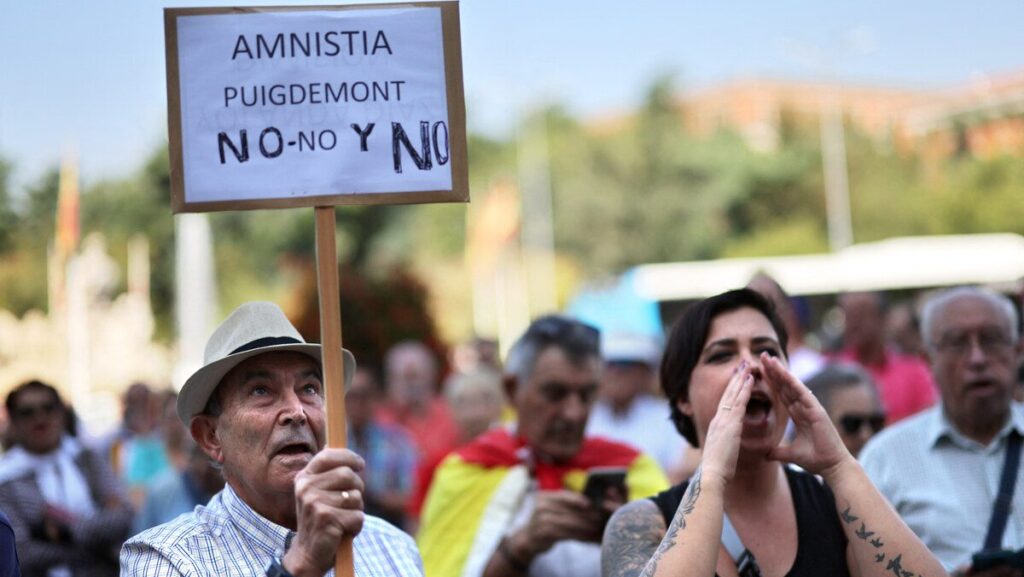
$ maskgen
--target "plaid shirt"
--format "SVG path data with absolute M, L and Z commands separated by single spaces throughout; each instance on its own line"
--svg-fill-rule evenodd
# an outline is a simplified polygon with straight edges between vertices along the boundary
M 172 521 L 140 533 L 124 544 L 120 556 L 121 576 L 159 577 L 170 576 L 249 577 L 263 575 L 267 564 L 273 556 L 281 556 L 296 533 L 262 517 L 241 500 L 228 485 L 212 499 L 207 506 L 197 506 L 194 512 L 182 515 Z M 361 577 L 423 576 L 422 562 L 415 544 L 411 537 L 376 517 L 366 516 L 362 530 L 353 541 L 355 576 Z M 333 568 L 326 575 L 333 576 Z

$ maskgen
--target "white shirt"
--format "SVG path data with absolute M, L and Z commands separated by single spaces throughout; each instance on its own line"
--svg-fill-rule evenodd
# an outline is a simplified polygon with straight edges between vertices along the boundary
M 867 474 L 908 525 L 949 571 L 970 564 L 972 554 L 982 549 L 1003 468 L 1008 435 L 1012 428 L 1024 435 L 1024 406 L 1016 403 L 1011 406 L 1011 418 L 992 442 L 985 446 L 960 434 L 944 415 L 941 406 L 934 407 L 885 429 L 870 441 L 860 454 L 860 460 Z M 1018 549 L 1024 546 L 1024 469 L 1018 472 L 1010 513 L 1002 542 L 1004 548 Z
M 652 456 L 664 471 L 670 471 L 681 462 L 688 445 L 671 421 L 668 402 L 643 394 L 635 399 L 625 414 L 620 415 L 615 413 L 608 402 L 598 401 L 592 408 L 586 430 L 587 436 L 599 436 L 631 445 Z
M 547 551 L 535 557 L 531 562 L 528 577 L 601 577 L 601 549 L 599 544 L 572 540 L 564 540 L 556 543 Z M 521 507 L 514 517 L 507 534 L 511 534 L 528 523 L 534 508 L 537 490 L 535 481 L 531 481 L 531 487 L 525 496 Z

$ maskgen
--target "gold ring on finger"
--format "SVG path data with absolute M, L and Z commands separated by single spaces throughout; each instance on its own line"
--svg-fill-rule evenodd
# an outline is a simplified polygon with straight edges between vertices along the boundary
M 724 410 L 728 411 L 732 409 L 732 406 L 728 405 L 723 405 L 721 408 Z

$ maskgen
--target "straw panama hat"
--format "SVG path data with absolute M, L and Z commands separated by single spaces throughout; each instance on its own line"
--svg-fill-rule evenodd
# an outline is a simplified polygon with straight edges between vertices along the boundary
M 218 326 L 209 339 L 204 352 L 204 365 L 187 380 L 179 393 L 177 401 L 177 415 L 188 427 L 192 417 L 202 412 L 212 394 L 224 376 L 242 361 L 264 353 L 293 351 L 303 353 L 321 362 L 321 345 L 306 342 L 277 305 L 270 302 L 249 302 L 238 307 Z M 348 350 L 342 349 L 344 360 L 344 380 L 346 385 L 351 382 L 356 363 L 354 357 Z

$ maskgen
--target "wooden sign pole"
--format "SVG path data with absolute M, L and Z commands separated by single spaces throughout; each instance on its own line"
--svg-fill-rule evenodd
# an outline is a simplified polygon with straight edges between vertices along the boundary
M 322 368 L 327 408 L 327 425 L 328 447 L 343 448 L 347 446 L 347 425 L 344 400 L 345 391 L 340 308 L 340 296 L 336 239 L 335 207 L 331 206 L 317 206 L 315 210 L 316 232 L 316 252 L 322 352 Z M 335 577 L 354 577 L 352 537 L 345 537 L 339 546 L 335 564 Z

